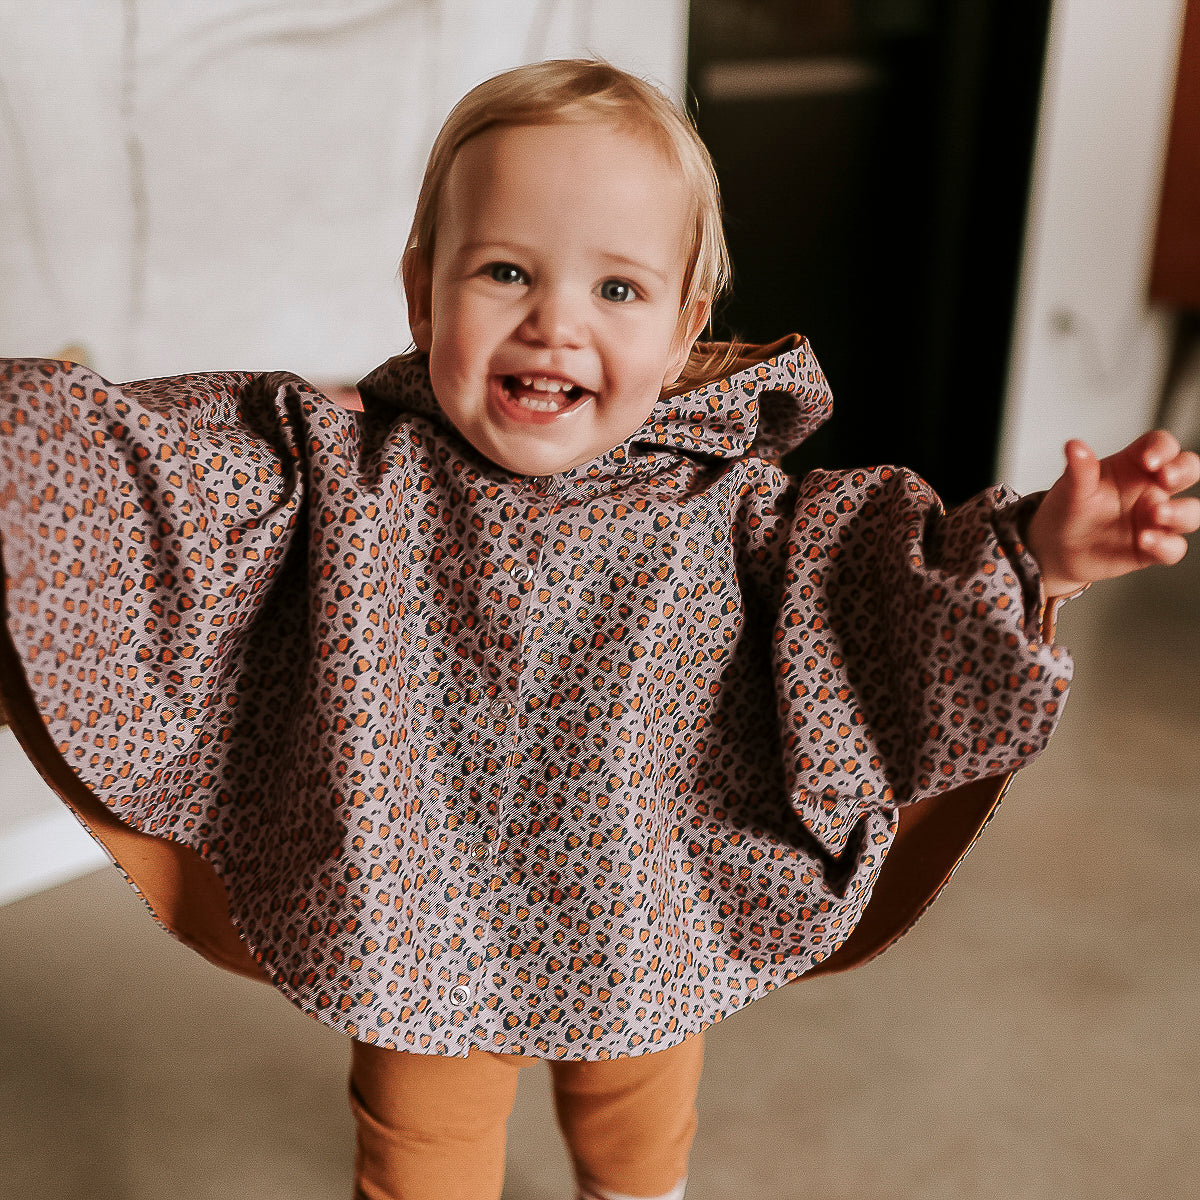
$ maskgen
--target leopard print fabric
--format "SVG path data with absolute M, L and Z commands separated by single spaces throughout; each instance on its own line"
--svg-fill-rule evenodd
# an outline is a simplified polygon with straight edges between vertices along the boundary
M 10 360 L 0 375 L 0 507 L 8 626 L 44 722 L 74 773 L 125 823 L 193 847 L 221 874 L 241 936 L 280 990 L 304 1011 L 358 1039 L 422 1052 L 461 1055 L 474 1047 L 544 1057 L 605 1058 L 669 1046 L 824 961 L 855 928 L 895 832 L 897 805 L 1026 763 L 1044 747 L 1064 700 L 1072 664 L 1063 649 L 1037 639 L 1037 569 L 1020 543 L 1015 498 L 997 488 L 946 514 L 924 482 L 900 468 L 812 473 L 797 483 L 761 456 L 791 446 L 828 415 L 829 389 L 804 342 L 733 376 L 660 403 L 635 437 L 594 461 L 552 478 L 516 478 L 478 456 L 440 415 L 420 357 L 394 359 L 362 382 L 363 413 L 346 412 L 291 374 L 219 373 L 110 385 L 86 369 L 52 361 Z

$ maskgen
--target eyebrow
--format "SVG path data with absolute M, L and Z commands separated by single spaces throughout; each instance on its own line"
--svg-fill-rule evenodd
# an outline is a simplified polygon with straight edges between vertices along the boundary
M 528 247 L 499 240 L 494 240 L 466 242 L 458 247 L 457 253 L 462 256 L 468 256 L 486 251 L 489 253 L 496 252 L 502 253 L 511 252 L 515 258 L 528 253 Z
M 640 272 L 645 272 L 652 275 L 665 286 L 670 280 L 665 274 L 649 264 L 620 255 L 610 256 L 610 261 L 618 265 Z

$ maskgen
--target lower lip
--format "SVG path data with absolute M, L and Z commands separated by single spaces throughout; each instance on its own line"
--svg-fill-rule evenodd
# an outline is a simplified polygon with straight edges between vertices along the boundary
M 535 409 L 521 404 L 513 400 L 504 385 L 503 378 L 498 376 L 491 379 L 488 394 L 488 403 L 493 412 L 512 422 L 530 425 L 546 425 L 567 416 L 576 410 L 588 397 L 590 393 L 584 393 L 577 399 L 556 410 L 547 410 Z

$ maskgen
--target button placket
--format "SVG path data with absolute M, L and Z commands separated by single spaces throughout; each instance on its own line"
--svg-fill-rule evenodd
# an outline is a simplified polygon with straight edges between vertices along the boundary
M 482 962 L 459 968 L 471 978 L 454 986 L 445 996 L 457 1011 L 481 1002 L 486 985 L 488 965 L 497 954 L 494 923 L 503 875 L 498 861 L 501 848 L 499 831 L 511 810 L 512 768 L 515 742 L 519 736 L 519 698 L 509 690 L 521 675 L 535 566 L 516 557 L 501 568 L 515 584 L 517 605 L 509 611 L 509 651 L 493 659 L 490 667 L 491 685 L 476 703 L 469 740 L 476 749 L 476 766 L 469 781 L 478 796 L 478 817 L 472 828 L 461 829 L 460 852 L 462 888 L 461 913 L 476 935 L 471 940 Z M 502 629 L 493 625 L 493 647 L 502 645 Z
M 502 953 L 504 933 L 496 923 L 508 894 L 502 859 L 505 845 L 501 832 L 513 817 L 517 766 L 523 729 L 524 683 L 531 625 L 536 624 L 533 605 L 543 553 L 546 506 L 539 503 L 537 517 L 526 526 L 519 518 L 504 521 L 505 556 L 493 559 L 492 586 L 498 589 L 497 604 L 487 613 L 489 649 L 484 662 L 484 677 L 489 680 L 484 694 L 475 698 L 469 717 L 464 711 L 475 766 L 465 781 L 475 798 L 471 806 L 478 814 L 458 830 L 460 898 L 454 906 L 466 924 L 462 931 L 481 960 L 468 966 L 469 953 L 461 956 L 457 982 L 444 995 L 455 1011 L 479 1009 L 478 1019 L 487 1024 L 486 996 L 490 978 L 489 967 Z
M 461 777 L 459 788 L 462 798 L 446 816 L 446 828 L 456 831 L 454 847 L 449 848 L 446 882 L 456 889 L 450 907 L 462 945 L 455 948 L 453 958 L 444 960 L 452 981 L 456 974 L 459 980 L 444 993 L 445 1001 L 456 1012 L 473 1007 L 482 997 L 492 941 L 490 901 L 498 840 L 497 813 L 488 811 L 490 797 L 506 769 L 508 725 L 501 717 L 506 702 L 490 688 L 473 693 L 462 710 L 462 724 L 472 726 L 466 737 L 472 748 L 467 760 L 473 765 Z M 507 711 L 514 712 L 516 707 L 509 702 Z
M 521 607 L 514 615 L 514 641 L 510 649 L 508 691 L 496 697 L 489 711 L 498 732 L 503 725 L 509 752 L 504 759 L 500 825 L 490 862 L 491 874 L 489 907 L 494 919 L 491 941 L 501 951 L 487 977 L 490 988 L 493 974 L 503 979 L 508 968 L 504 951 L 514 935 L 523 946 L 533 938 L 529 916 L 518 917 L 525 903 L 528 880 L 516 862 L 508 859 L 511 843 L 506 829 L 529 819 L 524 810 L 529 798 L 518 798 L 519 776 L 528 768 L 523 762 L 534 719 L 530 700 L 539 692 L 534 675 L 536 664 L 534 649 L 544 615 L 541 610 L 546 597 L 539 591 L 549 585 L 541 573 L 554 556 L 546 543 L 553 527 L 550 504 L 546 504 L 530 523 L 529 534 L 539 547 L 535 562 L 515 562 L 508 574 L 521 587 Z M 497 1034 L 509 1034 L 496 1012 L 482 1008 L 477 1019 Z M 549 490 L 553 491 L 553 480 L 546 480 Z M 520 927 L 515 934 L 510 931 L 514 923 Z

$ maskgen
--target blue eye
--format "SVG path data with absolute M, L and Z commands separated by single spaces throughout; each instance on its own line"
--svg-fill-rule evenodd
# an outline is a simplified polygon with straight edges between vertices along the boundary
M 636 299 L 636 292 L 630 284 L 618 279 L 605 280 L 600 286 L 599 291 L 603 299 L 617 303 L 626 303 Z
M 486 271 L 489 277 L 496 282 L 507 284 L 518 284 L 527 282 L 527 278 L 522 270 L 513 264 L 500 262 L 487 265 Z

